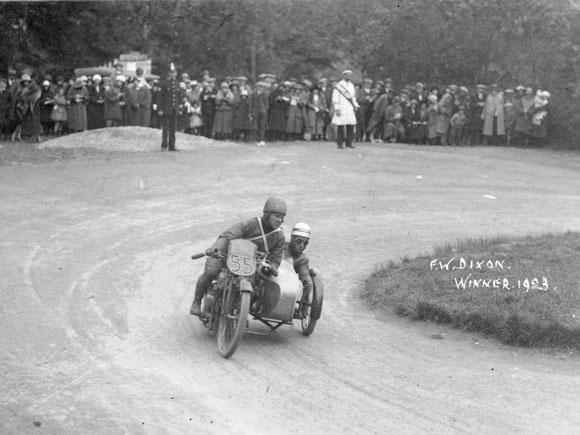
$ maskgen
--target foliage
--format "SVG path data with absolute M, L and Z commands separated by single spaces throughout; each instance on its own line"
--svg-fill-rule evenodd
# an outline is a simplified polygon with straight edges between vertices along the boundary
M 0 68 L 30 66 L 43 71 L 68 71 L 81 66 L 93 66 L 107 62 L 124 52 L 136 50 L 149 54 L 154 60 L 155 73 L 161 74 L 170 61 L 197 77 L 205 68 L 217 75 L 244 74 L 254 79 L 262 72 L 313 78 L 321 74 L 333 74 L 348 66 L 359 76 L 366 75 L 383 79 L 390 76 L 400 86 L 420 80 L 433 84 L 497 82 L 505 86 L 522 84 L 549 89 L 553 93 L 555 127 L 553 136 L 564 142 L 578 137 L 580 84 L 578 70 L 580 66 L 580 7 L 574 1 L 514 0 L 357 0 L 295 0 L 291 2 L 280 0 L 155 0 L 145 1 L 131 0 L 118 2 L 12 2 L 0 4 Z

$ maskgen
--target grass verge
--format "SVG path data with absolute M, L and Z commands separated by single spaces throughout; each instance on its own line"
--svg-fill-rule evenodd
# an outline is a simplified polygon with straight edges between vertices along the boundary
M 397 315 L 419 320 L 428 320 L 448 324 L 467 331 L 477 331 L 497 338 L 505 344 L 534 347 L 565 347 L 580 350 L 580 232 L 519 238 L 471 239 L 436 248 L 432 255 L 425 255 L 412 259 L 405 258 L 399 263 L 392 262 L 376 270 L 364 283 L 362 297 L 370 306 L 394 311 Z

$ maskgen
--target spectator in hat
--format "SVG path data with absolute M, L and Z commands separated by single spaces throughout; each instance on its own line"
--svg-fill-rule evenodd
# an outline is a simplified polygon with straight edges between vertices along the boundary
M 506 142 L 507 146 L 511 146 L 511 141 L 513 137 L 516 119 L 515 105 L 514 98 L 514 90 L 510 89 L 506 89 L 504 92 L 504 108 L 505 124 Z
M 514 141 L 518 146 L 526 144 L 529 142 L 532 126 L 532 119 L 531 112 L 535 104 L 535 100 L 533 90 L 530 86 L 524 90 L 524 94 L 515 107 L 516 119 L 514 127 Z
M 499 90 L 497 84 L 493 84 L 490 92 L 486 99 L 483 111 L 482 118 L 484 120 L 483 133 L 486 145 L 498 145 L 501 143 L 501 139 L 505 134 L 505 120 L 503 94 Z
M 441 145 L 448 145 L 448 136 L 450 124 L 450 120 L 453 113 L 453 106 L 454 98 L 450 88 L 446 88 L 444 93 L 439 103 L 439 120 L 437 128 L 437 133 L 440 138 Z
M 150 125 L 152 128 L 161 129 L 161 117 L 158 113 L 159 108 L 157 104 L 159 102 L 160 90 L 160 84 L 158 79 L 154 79 L 151 84 L 151 100 Z
M 22 92 L 28 85 L 31 80 L 30 74 L 23 73 L 19 80 L 15 81 L 9 89 L 11 96 L 11 100 L 12 106 L 9 112 L 9 127 L 11 134 L 11 140 L 16 141 L 21 140 L 22 124 L 24 113 L 24 103 L 21 96 Z
M 250 95 L 250 119 L 252 123 L 252 130 L 254 134 L 254 140 L 256 140 L 258 146 L 265 146 L 268 111 L 269 100 L 268 102 L 268 90 L 270 86 L 268 82 L 261 81 L 256 84 L 256 89 Z
M 36 82 L 36 80 L 32 78 L 27 74 L 23 74 L 22 80 L 23 88 L 19 95 L 18 102 L 19 109 L 21 112 L 21 130 L 20 135 L 29 139 L 34 142 L 40 142 L 41 128 L 41 120 L 40 101 L 42 93 L 40 86 Z
M 550 93 L 546 91 L 538 90 L 534 100 L 534 105 L 530 112 L 532 123 L 530 134 L 534 145 L 537 146 L 541 144 L 547 137 L 549 109 L 549 101 Z
M 326 99 L 326 105 L 328 109 L 324 116 L 323 140 L 327 140 L 328 128 L 331 122 L 332 114 L 331 116 L 332 108 L 332 104 L 331 100 L 332 90 L 328 85 L 328 79 L 325 77 L 321 77 L 318 81 L 318 86 L 320 89 L 320 95 Z
M 238 92 L 236 97 L 234 109 L 234 134 L 236 138 L 248 142 L 251 138 L 251 133 L 252 129 L 251 110 L 250 89 L 245 83 L 243 89 L 241 84 L 245 81 L 243 80 L 239 80 Z M 245 79 L 245 77 L 240 77 L 240 79 Z
M 200 97 L 203 125 L 203 135 L 208 138 L 212 138 L 213 127 L 216 110 L 216 102 L 217 90 L 215 86 L 216 79 L 210 76 L 207 80 L 207 85 L 203 87 Z
M 83 79 L 79 76 L 75 81 L 73 86 L 69 89 L 67 94 L 68 104 L 68 127 L 70 132 L 79 132 L 87 130 L 87 114 L 88 92 L 83 83 Z
M 321 94 L 321 90 L 319 86 L 315 85 L 312 89 L 307 102 L 307 120 L 308 130 L 310 134 L 311 140 L 322 140 L 324 136 L 324 128 L 326 116 L 328 112 L 327 102 L 325 96 Z
M 55 94 L 54 99 L 54 103 L 52 107 L 51 119 L 53 122 L 53 132 L 56 137 L 64 133 L 67 126 L 68 115 L 67 112 L 67 107 L 68 103 L 66 95 L 66 91 L 64 87 L 58 87 Z
M 407 120 L 408 129 L 407 127 L 407 139 L 409 143 L 416 144 L 420 144 L 422 139 L 421 116 L 421 111 L 416 98 L 412 98 L 410 102 L 409 106 L 406 111 L 405 117 Z
M 54 91 L 49 80 L 44 80 L 42 84 L 41 90 L 41 94 L 39 103 L 40 111 L 41 134 L 46 135 L 51 134 L 53 130 L 53 122 L 51 118 L 52 109 L 54 104 Z
M 149 84 L 146 79 L 141 77 L 137 76 L 136 88 L 137 92 L 138 114 L 137 121 L 137 125 L 144 127 L 149 127 L 151 123 L 152 92 L 152 88 Z
M 439 106 L 438 102 L 437 95 L 433 93 L 431 93 L 428 98 L 429 103 L 428 110 L 427 138 L 429 145 L 436 145 L 440 144 L 440 137 L 437 129 L 439 122 Z
M 121 95 L 121 87 L 120 82 L 109 77 L 105 77 L 103 80 L 104 104 L 103 102 L 104 110 L 105 127 L 110 127 L 119 126 L 122 122 L 123 116 L 120 104 L 122 96 Z
M 467 113 L 468 119 L 468 123 L 467 128 L 469 132 L 470 138 L 469 142 L 471 146 L 478 146 L 482 144 L 483 140 L 483 121 L 482 116 L 486 98 L 486 86 L 480 83 L 477 87 L 476 93 L 474 97 L 470 102 Z
M 98 73 L 93 76 L 92 84 L 88 86 L 87 124 L 88 130 L 101 128 L 105 127 L 104 105 L 105 99 L 105 93 L 102 78 Z
M 411 94 L 411 98 L 413 98 L 417 100 L 417 104 L 419 108 L 423 102 L 427 103 L 428 105 L 427 96 L 429 95 L 426 95 L 425 90 L 425 85 L 421 82 L 417 82 L 415 88 L 414 92 Z
M 288 82 L 283 82 L 269 94 L 269 118 L 268 123 L 271 139 L 274 141 L 286 140 L 286 135 L 285 134 L 287 125 L 289 102 L 290 102 L 289 93 L 291 84 Z
M 138 125 L 139 111 L 139 105 L 137 85 L 137 78 L 131 78 L 127 80 L 127 85 L 125 91 L 125 124 L 129 126 L 134 126 Z
M 189 126 L 190 126 L 190 133 L 196 135 L 200 135 L 201 127 L 203 126 L 203 122 L 200 103 L 197 99 L 191 102 Z
M 355 87 L 352 81 L 352 70 L 345 70 L 343 73 L 343 79 L 338 82 L 334 87 L 332 95 L 332 102 L 334 110 L 334 114 L 332 120 L 333 125 L 337 126 L 337 146 L 342 149 L 346 144 L 346 148 L 354 148 L 353 142 L 354 138 L 354 129 L 356 125 L 356 111 L 360 107 L 356 101 Z
M 372 87 L 373 81 L 368 78 L 363 79 L 361 88 L 357 90 L 357 94 L 356 98 L 359 105 L 359 109 L 356 113 L 357 121 L 356 132 L 357 140 L 361 141 L 365 140 L 370 143 L 370 135 L 367 131 L 367 126 L 372 114 L 372 104 L 374 97 Z
M 372 141 L 379 142 L 383 139 L 384 123 L 384 116 L 387 106 L 391 103 L 391 98 L 382 81 L 378 81 L 375 85 L 375 95 L 373 103 L 372 112 L 367 127 L 367 132 Z
M 228 82 L 224 81 L 220 86 L 220 88 L 216 95 L 216 112 L 213 127 L 213 134 L 215 138 L 220 140 L 229 139 L 232 137 L 233 129 L 233 114 L 234 96 L 229 87 Z
M 467 118 L 465 108 L 464 106 L 459 106 L 458 110 L 452 117 L 450 121 L 450 125 L 449 144 L 452 146 L 462 146 L 464 143 L 465 130 L 467 123 Z
M 385 120 L 384 133 L 383 135 L 384 141 L 388 141 L 392 143 L 404 140 L 406 132 L 403 123 L 403 109 L 401 103 L 400 97 L 395 96 L 385 110 Z
M 296 83 L 290 82 L 289 96 L 286 130 L 286 138 L 293 141 L 299 140 L 303 137 L 305 125 L 305 111 L 304 102 L 300 97 L 301 86 Z

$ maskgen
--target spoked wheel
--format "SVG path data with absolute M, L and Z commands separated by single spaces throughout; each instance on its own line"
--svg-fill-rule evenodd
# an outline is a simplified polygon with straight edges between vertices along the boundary
M 312 316 L 314 310 L 322 308 L 314 306 L 317 304 L 316 291 L 315 286 L 309 293 L 305 304 L 303 308 L 303 316 L 301 320 L 302 331 L 303 335 L 307 336 L 311 335 L 314 330 L 317 320 L 317 319 Z
M 226 296 L 223 308 L 219 320 L 217 342 L 220 355 L 225 358 L 229 357 L 234 353 L 238 346 L 244 333 L 246 325 L 250 304 L 251 295 L 247 292 L 235 291 L 230 287 Z

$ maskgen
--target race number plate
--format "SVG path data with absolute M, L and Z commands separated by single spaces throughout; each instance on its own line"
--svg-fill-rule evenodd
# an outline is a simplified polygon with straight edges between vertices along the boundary
M 257 248 L 255 244 L 246 240 L 240 239 L 230 240 L 227 261 L 227 268 L 234 274 L 242 276 L 252 276 L 256 271 L 256 252 Z

